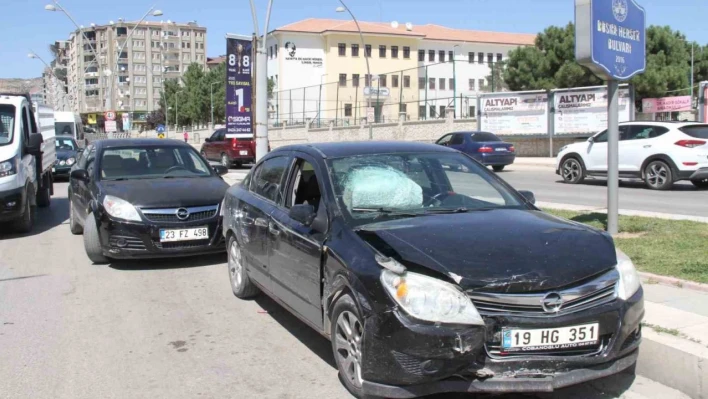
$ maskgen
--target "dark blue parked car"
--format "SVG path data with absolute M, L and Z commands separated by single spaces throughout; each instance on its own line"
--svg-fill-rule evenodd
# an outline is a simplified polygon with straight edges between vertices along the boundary
M 435 142 L 436 144 L 456 149 L 469 155 L 484 165 L 491 165 L 494 171 L 498 172 L 503 170 L 505 166 L 513 163 L 515 159 L 515 149 L 513 144 L 505 142 L 492 133 L 486 132 L 470 131 L 472 132 L 456 132 L 445 135 Z

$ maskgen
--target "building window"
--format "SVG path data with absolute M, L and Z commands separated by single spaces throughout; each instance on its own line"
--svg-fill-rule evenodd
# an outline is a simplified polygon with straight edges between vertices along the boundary
M 269 49 L 269 58 L 272 59 L 273 57 L 273 46 L 270 46 Z
M 425 78 L 421 77 L 419 79 L 419 89 L 422 90 L 425 88 Z
M 397 75 L 392 75 L 392 87 L 394 88 L 398 88 L 399 86 L 399 76 Z
M 359 55 L 359 45 L 357 44 L 352 44 L 351 47 L 351 53 L 352 57 L 358 57 Z
M 418 61 L 420 62 L 424 62 L 425 60 L 425 51 L 423 50 L 419 50 L 418 53 Z
M 391 57 L 394 58 L 398 58 L 398 53 L 399 49 L 398 46 L 392 46 L 391 49 Z
M 339 74 L 339 86 L 342 87 L 346 87 L 347 75 L 345 74 Z
M 419 105 L 419 119 L 425 119 L 426 113 L 426 107 L 423 105 Z
M 483 64 L 484 62 L 484 53 L 480 52 L 478 54 L 478 64 Z
M 449 50 L 448 55 L 449 62 L 453 62 L 454 60 L 454 52 Z
M 406 88 L 410 88 L 410 76 L 408 75 L 404 75 L 403 80 L 403 87 Z
M 379 74 L 379 87 L 387 87 L 387 77 L 385 74 L 381 74 L 380 76 Z
M 468 61 L 469 63 L 473 63 L 474 61 L 474 54 L 473 52 L 469 52 L 468 55 Z
M 429 89 L 431 90 L 435 90 L 436 87 L 435 82 L 435 78 L 429 78 Z
M 469 106 L 468 111 L 468 117 L 476 117 L 476 107 L 474 106 Z
M 400 103 L 399 106 L 399 112 L 407 113 L 407 104 L 403 103 Z
M 444 117 L 445 115 L 446 106 L 442 105 L 440 106 L 439 107 L 439 117 Z
M 444 50 L 440 50 L 438 53 L 439 62 L 441 63 L 445 62 L 445 52 Z
M 431 118 L 435 117 L 436 113 L 435 111 L 435 107 L 434 105 L 430 105 L 429 108 L 429 115 Z
M 403 58 L 406 59 L 410 59 L 410 47 L 404 46 L 403 49 Z
M 478 79 L 478 86 L 480 91 L 484 89 L 483 88 L 485 85 L 485 80 L 483 79 Z
M 359 83 L 360 75 L 358 74 L 353 74 L 352 77 L 352 86 L 355 87 L 359 87 Z
M 365 57 L 371 57 L 372 52 L 372 48 L 371 45 L 365 45 Z
M 352 115 L 352 104 L 344 104 L 344 116 L 347 117 L 351 117 Z
M 496 60 L 497 62 L 501 62 L 503 57 L 501 53 L 497 53 L 496 56 Z
M 384 45 L 380 45 L 379 48 L 379 57 L 382 58 L 386 58 L 386 46 Z
M 365 86 L 371 86 L 371 75 L 367 74 L 365 76 Z
M 472 91 L 476 90 L 475 89 L 474 79 L 469 79 L 468 82 L 468 90 Z
M 338 55 L 341 56 L 346 56 L 346 44 L 344 43 L 339 43 L 338 46 Z
M 455 88 L 455 80 L 454 78 L 450 78 L 449 81 L 449 89 L 452 90 Z
M 487 57 L 488 66 L 491 67 L 493 66 L 494 59 L 494 55 L 493 53 L 489 53 L 488 52 Z
M 429 50 L 428 53 L 428 61 L 430 62 L 434 62 L 435 60 L 435 51 L 433 50 Z
M 439 78 L 439 90 L 445 90 L 445 78 Z

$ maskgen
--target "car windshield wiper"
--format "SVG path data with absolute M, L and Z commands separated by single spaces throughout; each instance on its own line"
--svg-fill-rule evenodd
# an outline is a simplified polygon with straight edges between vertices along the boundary
M 380 207 L 378 208 L 352 208 L 352 212 L 369 213 L 376 213 L 395 216 L 409 216 L 413 217 L 417 216 L 421 216 L 422 214 L 418 212 L 407 211 L 403 210 L 398 210 Z
M 459 207 L 457 208 L 437 208 L 427 209 L 426 208 L 425 213 L 431 214 L 435 214 L 460 213 L 465 213 L 470 211 L 470 209 L 465 207 Z M 475 210 L 477 209 L 472 209 Z

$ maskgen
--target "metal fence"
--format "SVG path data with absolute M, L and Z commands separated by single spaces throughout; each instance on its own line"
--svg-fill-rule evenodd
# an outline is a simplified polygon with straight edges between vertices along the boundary
M 454 118 L 471 118 L 477 115 L 477 97 L 482 93 L 503 90 L 502 84 L 495 82 L 488 64 L 474 64 L 458 61 L 444 62 L 407 69 L 375 74 L 373 78 L 365 74 L 340 74 L 336 82 L 324 75 L 320 77 L 324 83 L 285 90 L 274 90 L 269 97 L 269 124 L 273 126 L 310 124 L 315 127 L 358 125 L 362 120 L 372 117 L 374 123 L 397 122 L 403 116 L 407 120 L 424 120 L 444 118 L 447 107 L 454 107 Z

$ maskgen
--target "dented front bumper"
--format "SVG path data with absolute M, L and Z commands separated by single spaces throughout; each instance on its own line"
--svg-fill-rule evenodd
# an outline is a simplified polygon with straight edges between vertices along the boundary
M 630 367 L 636 362 L 641 335 L 640 324 L 644 314 L 643 293 L 641 289 L 627 301 L 618 300 L 579 312 L 556 317 L 485 317 L 485 326 L 448 326 L 419 323 L 397 310 L 370 315 L 366 321 L 362 365 L 363 389 L 365 394 L 393 398 L 407 398 L 444 392 L 545 392 L 611 375 Z M 575 353 L 539 354 L 503 354 L 493 349 L 500 339 L 501 327 L 508 326 L 524 328 L 550 328 L 583 324 L 589 322 L 600 322 L 600 346 Z

